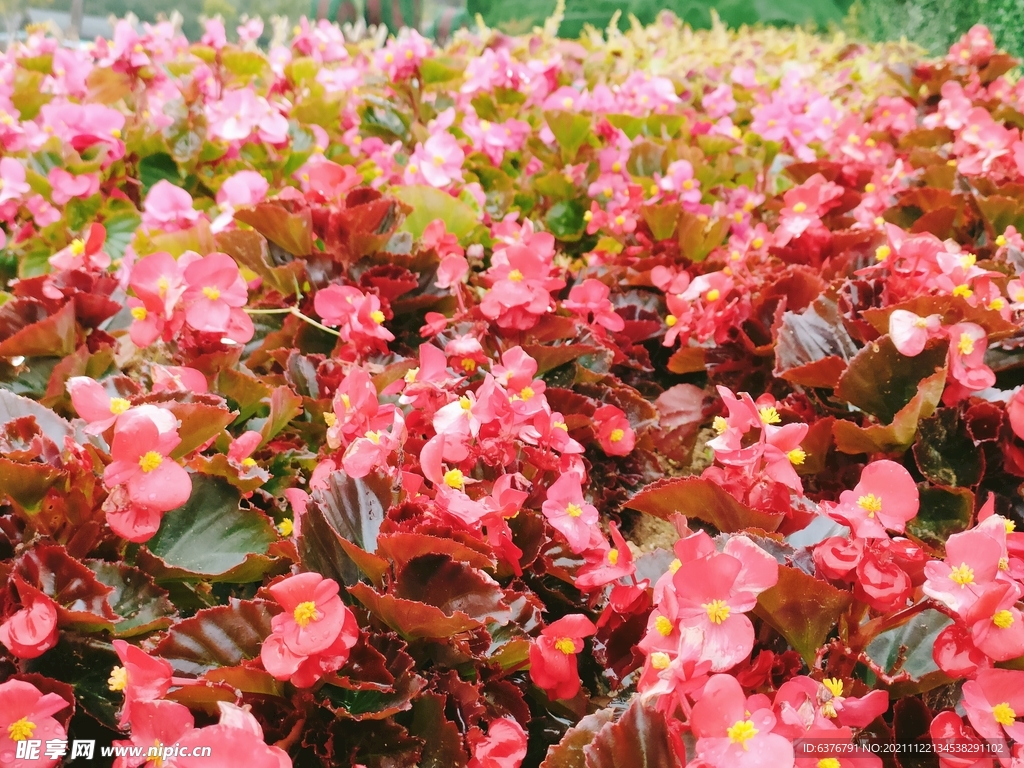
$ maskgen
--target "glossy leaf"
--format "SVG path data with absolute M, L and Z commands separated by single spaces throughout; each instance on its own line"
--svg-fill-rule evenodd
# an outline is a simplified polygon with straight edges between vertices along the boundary
M 779 632 L 802 657 L 806 663 L 811 664 L 818 650 L 823 644 L 840 616 L 851 602 L 851 594 L 792 567 L 779 567 L 779 580 L 777 584 L 759 595 L 755 612 Z
M 466 235 L 477 223 L 477 216 L 469 206 L 445 192 L 425 185 L 415 185 L 396 188 L 392 194 L 413 209 L 401 227 L 418 239 L 429 224 L 436 219 L 444 220 L 447 231 L 460 238 Z
M 770 514 L 749 508 L 731 496 L 728 492 L 712 481 L 699 478 L 689 477 L 660 480 L 646 487 L 630 499 L 624 506 L 668 521 L 677 514 L 699 519 L 713 525 L 720 531 L 726 533 L 739 531 L 748 528 L 757 528 L 767 531 L 775 531 L 781 524 L 784 516 Z

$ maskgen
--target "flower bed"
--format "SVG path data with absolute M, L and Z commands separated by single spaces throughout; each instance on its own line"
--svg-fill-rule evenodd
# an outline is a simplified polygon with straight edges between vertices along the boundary
M 1024 460 L 1021 317 L 1024 306 L 1024 86 L 1007 76 L 1014 64 L 976 27 L 937 62 L 899 46 L 863 47 L 794 31 L 692 33 L 667 18 L 647 29 L 561 42 L 548 30 L 515 40 L 481 29 L 440 51 L 412 32 L 377 49 L 326 25 L 297 27 L 289 44 L 258 52 L 259 22 L 247 22 L 234 45 L 215 22 L 192 47 L 162 24 L 75 52 L 37 35 L 8 55 L 0 72 L 0 194 L 7 292 L 0 295 L 0 764 L 51 767 L 86 743 L 165 751 L 117 757 L 119 766 L 577 766 L 670 765 L 841 768 L 935 758 L 946 768 L 1006 761 L 1024 733 L 1024 534 L 1018 533 Z

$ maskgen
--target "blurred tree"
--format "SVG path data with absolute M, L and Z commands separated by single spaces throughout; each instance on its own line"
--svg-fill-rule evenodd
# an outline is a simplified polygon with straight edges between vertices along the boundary
M 219 15 L 223 18 L 226 30 L 230 30 L 238 17 L 238 11 L 233 3 L 229 0 L 203 0 L 202 15 L 209 18 Z

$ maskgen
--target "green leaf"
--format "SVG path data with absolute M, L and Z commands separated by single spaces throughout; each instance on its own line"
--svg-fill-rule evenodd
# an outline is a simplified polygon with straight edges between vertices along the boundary
M 142 634 L 169 627 L 177 611 L 168 598 L 168 593 L 154 584 L 150 576 L 141 570 L 117 563 L 91 559 L 83 562 L 94 573 L 99 581 L 112 589 L 108 599 L 112 608 L 122 618 L 114 623 L 114 637 L 121 638 Z
M 432 57 L 423 60 L 420 65 L 420 73 L 424 84 L 428 85 L 449 82 L 456 79 L 461 75 L 465 68 L 464 64 L 460 65 L 457 60 L 447 57 Z
M 436 219 L 443 220 L 448 231 L 460 238 L 468 234 L 477 225 L 477 216 L 469 206 L 441 190 L 424 185 L 401 186 L 393 190 L 392 195 L 413 208 L 401 227 L 418 239 L 429 224 Z
M 179 675 L 200 675 L 215 667 L 233 667 L 258 657 L 263 640 L 272 633 L 271 621 L 275 611 L 274 604 L 263 600 L 240 600 L 232 598 L 227 605 L 216 606 L 198 611 L 193 617 L 177 622 L 153 651 L 153 655 L 166 659 Z
M 104 248 L 114 261 L 123 259 L 126 250 L 141 222 L 140 216 L 133 211 L 124 211 L 110 216 L 104 219 L 103 223 L 106 229 L 107 235 Z
M 625 503 L 626 507 L 667 520 L 678 514 L 699 519 L 711 524 L 724 533 L 736 532 L 749 528 L 758 528 L 771 533 L 782 524 L 785 515 L 773 515 L 750 508 L 738 501 L 724 489 L 709 480 L 693 477 L 661 480 L 647 486 Z
M 147 193 L 152 186 L 159 182 L 165 180 L 177 186 L 181 186 L 181 175 L 177 163 L 173 157 L 166 153 L 158 153 L 142 158 L 139 162 L 138 167 L 139 177 Z
M 891 694 L 895 698 L 929 690 L 949 680 L 938 668 L 933 657 L 933 649 L 937 636 L 953 620 L 936 610 L 928 609 L 916 615 L 904 625 L 878 635 L 866 648 L 866 655 L 887 673 L 891 671 L 901 655 L 901 647 L 906 654 L 906 659 L 901 668 L 912 676 L 912 682 L 899 684 L 891 689 Z M 865 681 L 869 687 L 875 684 L 875 675 L 867 670 Z
M 223 431 L 227 426 L 233 422 L 237 414 L 228 411 L 222 407 L 200 403 L 183 403 L 173 402 L 168 404 L 169 409 L 181 423 L 178 431 L 181 441 L 171 454 L 173 459 L 180 459 L 203 445 Z
M 780 566 L 778 584 L 759 595 L 755 612 L 782 635 L 809 665 L 813 663 L 817 650 L 821 647 L 840 616 L 847 608 L 851 600 L 851 595 L 792 567 Z
M 545 758 L 539 768 L 587 768 L 586 755 L 584 751 L 594 740 L 598 732 L 607 724 L 613 721 L 614 714 L 613 709 L 605 708 L 584 717 L 574 726 L 567 731 L 558 744 L 549 747 Z
M 586 211 L 577 200 L 569 200 L 556 203 L 550 208 L 545 218 L 546 228 L 559 239 L 565 241 L 577 241 L 582 237 L 585 225 L 584 215 Z
M 158 531 L 146 544 L 147 549 L 180 577 L 216 580 L 231 580 L 233 570 L 243 565 L 250 556 L 266 554 L 270 545 L 279 538 L 267 516 L 255 509 L 242 510 L 239 505 L 240 493 L 224 480 L 192 475 L 193 488 L 189 501 L 164 516 Z
M 260 431 L 262 436 L 261 447 L 287 426 L 290 421 L 303 413 L 302 398 L 294 393 L 289 386 L 281 386 L 274 389 L 270 397 L 270 412 Z
M 942 547 L 950 535 L 964 531 L 970 526 L 974 508 L 974 494 L 966 488 L 953 488 L 927 487 L 922 484 L 919 488 L 920 494 L 920 506 L 918 515 L 907 523 L 907 531 L 919 539 L 937 547 Z
M 271 202 L 259 204 L 253 207 L 236 211 L 235 215 L 236 219 L 251 226 L 258 232 L 290 254 L 301 257 L 310 254 L 313 249 L 312 222 L 310 210 L 304 209 L 295 213 L 291 213 L 281 206 Z
M 951 408 L 941 408 L 929 417 L 921 420 L 918 426 L 919 433 L 912 450 L 918 467 L 927 479 L 939 485 L 973 487 L 981 480 L 984 470 L 984 455 L 978 451 L 958 410 Z
M 591 119 L 589 115 L 559 110 L 545 111 L 544 116 L 547 123 L 562 150 L 563 159 L 567 162 L 573 162 L 579 149 L 591 133 Z
M 627 765 L 633 768 L 658 768 L 677 765 L 678 761 L 674 747 L 675 737 L 670 729 L 666 715 L 654 707 L 653 703 L 636 697 L 617 721 L 605 724 L 598 732 L 592 743 L 582 748 L 587 768 L 620 768 Z
M 28 671 L 35 672 L 66 683 L 73 687 L 77 704 L 98 720 L 117 731 L 117 713 L 124 701 L 123 693 L 111 691 L 107 684 L 112 668 L 121 664 L 119 658 L 110 645 L 91 638 L 84 637 L 70 632 L 62 632 L 57 646 L 37 659 L 28 662 Z

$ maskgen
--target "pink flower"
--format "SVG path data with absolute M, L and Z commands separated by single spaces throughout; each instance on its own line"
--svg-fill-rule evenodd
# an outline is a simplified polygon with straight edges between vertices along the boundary
M 986 669 L 979 671 L 976 678 L 964 684 L 962 703 L 971 724 L 982 738 L 1001 742 L 1007 736 L 1016 741 L 1024 741 L 1024 724 L 1016 722 L 1018 717 L 1024 716 L 1024 672 L 1013 670 Z
M 945 546 L 945 561 L 931 560 L 925 565 L 926 580 L 923 586 L 924 593 L 933 599 L 941 601 L 957 612 L 963 612 L 976 601 L 982 589 L 996 578 L 1003 549 L 998 541 L 978 529 L 950 535 Z
M 1022 591 L 1015 582 L 1006 581 L 990 584 L 982 589 L 977 599 L 966 611 L 965 622 L 971 629 L 971 639 L 976 648 L 992 660 L 999 662 L 1008 661 L 1024 654 L 1024 623 L 1021 612 L 1016 606 L 1022 595 Z
M 423 181 L 437 188 L 446 188 L 454 181 L 462 181 L 462 164 L 465 158 L 465 154 L 454 137 L 445 130 L 429 137 L 425 143 L 418 144 L 406 167 L 405 178 L 407 184 L 414 184 Z
M 285 610 L 272 619 L 273 634 L 264 641 L 261 650 L 261 659 L 266 670 L 279 680 L 290 680 L 298 687 L 310 687 L 323 675 L 341 668 L 348 659 L 349 652 L 358 639 L 359 630 L 355 617 L 338 596 L 339 586 L 335 580 L 322 578 L 318 573 L 307 572 L 286 578 L 269 587 L 269 591 Z
M 970 391 L 978 391 L 992 387 L 995 383 L 995 373 L 983 362 L 988 346 L 987 334 L 981 326 L 973 323 L 958 323 L 947 329 L 950 341 L 949 352 L 950 374 L 961 386 Z
M 75 409 L 80 416 L 89 422 L 85 429 L 86 434 L 100 435 L 115 423 L 117 419 L 131 408 L 131 404 L 127 399 L 117 396 L 110 396 L 99 382 L 87 376 L 78 376 L 69 378 L 66 385 Z
M 527 752 L 527 737 L 525 732 L 515 719 L 508 717 L 491 721 L 488 725 L 487 735 L 472 742 L 472 757 L 467 768 L 519 768 Z
M 55 646 L 58 640 L 57 618 L 58 618 L 57 606 L 51 598 L 16 577 L 18 591 L 23 607 L 0 625 L 0 642 L 15 656 L 22 659 L 32 659 L 36 658 Z
M 235 261 L 226 254 L 215 252 L 189 264 L 184 273 L 184 279 L 188 286 L 182 298 L 189 304 L 185 312 L 185 320 L 193 328 L 199 331 L 228 334 L 235 342 L 243 343 L 252 338 L 254 329 L 248 315 L 239 308 L 245 307 L 248 297 L 246 284 Z M 240 336 L 232 332 L 233 326 L 244 329 Z
M 754 640 L 753 626 L 745 613 L 756 605 L 758 595 L 778 582 L 778 565 L 774 558 L 744 536 L 730 538 L 723 552 L 712 554 L 705 559 L 692 560 L 682 564 L 673 577 L 672 582 L 678 604 L 678 615 L 681 626 L 698 630 L 703 649 L 699 659 L 712 661 L 712 671 L 721 671 L 731 668 L 751 652 Z
M 579 478 L 576 474 L 568 473 L 560 476 L 547 490 L 547 498 L 542 507 L 542 512 L 554 528 L 563 534 L 573 552 L 582 552 L 589 545 L 591 528 L 598 522 L 599 515 L 595 506 L 585 503 Z
M 43 753 L 36 759 L 15 758 L 17 743 L 28 739 L 37 740 L 43 743 L 50 740 L 67 740 L 66 730 L 52 715 L 73 705 L 56 693 L 42 694 L 33 684 L 19 680 L 9 680 L 0 685 L 0 701 L 3 705 L 0 709 L 0 754 L 5 757 L 4 765 L 13 768 L 54 768 L 61 760 L 60 756 L 48 757 Z
M 922 352 L 928 340 L 935 337 L 941 329 L 941 317 L 936 314 L 922 317 L 905 310 L 894 310 L 889 319 L 889 334 L 891 339 L 899 352 L 908 357 L 914 357 Z
M 87 269 L 105 270 L 111 264 L 111 259 L 102 249 L 106 239 L 106 232 L 104 226 L 98 223 L 92 223 L 87 238 L 76 238 L 67 246 L 49 258 L 49 262 L 56 270 Z
M 7 156 L 0 159 L 0 205 L 21 199 L 31 191 L 31 187 L 26 181 L 26 173 L 25 166 L 14 157 Z
M 609 299 L 609 288 L 605 284 L 598 280 L 590 278 L 575 286 L 570 291 L 568 299 L 562 302 L 563 307 L 581 316 L 585 322 L 593 322 L 615 332 L 621 331 L 625 326 L 625 320 L 614 311 L 614 307 Z
M 843 193 L 842 188 L 835 183 L 826 181 L 821 174 L 815 174 L 801 185 L 788 191 L 784 195 L 785 206 L 780 214 L 780 224 L 776 234 L 776 244 L 782 246 L 787 244 L 791 239 L 799 237 L 809 228 L 820 223 L 820 218 L 826 212 L 837 205 Z
M 188 192 L 165 179 L 158 182 L 150 188 L 143 205 L 142 225 L 148 228 L 169 231 L 174 231 L 187 228 L 200 218 L 200 213 L 193 209 L 193 201 Z
M 182 737 L 194 728 L 194 720 L 189 708 L 172 701 L 153 700 L 151 701 L 138 701 L 133 708 L 130 740 L 113 741 L 114 745 L 143 747 L 144 751 L 140 757 L 118 757 L 114 762 L 114 768 L 137 768 L 151 762 L 147 752 L 154 747 L 170 747 L 180 741 Z M 151 761 L 165 768 L 178 768 L 180 764 L 175 757 L 166 757 L 159 761 Z
M 111 452 L 112 462 L 104 471 L 104 483 L 109 488 L 124 485 L 133 504 L 161 512 L 172 510 L 184 504 L 191 495 L 192 485 L 190 475 L 169 455 L 180 442 L 176 429 L 161 430 L 148 413 L 135 413 L 132 417 L 120 420 L 116 425 Z
M 219 724 L 187 731 L 180 740 L 183 752 L 188 749 L 188 757 L 174 757 L 176 768 L 236 768 L 241 765 L 250 768 L 291 768 L 292 763 L 286 752 L 278 747 L 265 744 L 263 731 L 258 721 L 248 710 L 231 703 L 219 701 L 220 719 Z M 210 754 L 206 754 L 200 747 L 210 747 Z
M 169 317 L 178 301 L 186 289 L 183 268 L 172 255 L 166 252 L 156 252 L 140 259 L 133 264 L 129 284 L 132 289 L 151 311 Z
M 581 685 L 578 673 L 576 656 L 584 647 L 584 638 L 596 633 L 597 627 L 582 614 L 570 614 L 548 625 L 530 648 L 530 676 L 535 685 L 543 689 L 551 699 L 568 699 L 575 696 Z
M 133 721 L 134 707 L 139 703 L 162 699 L 167 693 L 171 685 L 172 669 L 167 660 L 152 657 L 139 648 L 121 640 L 113 640 L 113 646 L 123 666 L 113 667 L 107 686 L 113 691 L 123 691 L 125 699 L 119 724 L 123 728 Z
M 691 726 L 697 740 L 696 749 L 697 757 L 706 764 L 718 768 L 791 768 L 794 764 L 794 751 L 789 739 L 772 733 L 777 720 L 769 707 L 756 708 L 753 704 L 748 705 L 740 685 L 733 676 L 726 675 L 712 675 L 692 711 Z
M 58 167 L 54 167 L 49 171 L 48 178 L 52 188 L 52 201 L 58 205 L 65 205 L 73 198 L 87 198 L 99 192 L 99 177 L 94 174 L 85 174 L 76 176 Z
M 579 590 L 588 591 L 616 582 L 635 573 L 635 567 L 631 550 L 614 522 L 610 522 L 609 527 L 614 546 L 608 549 L 607 544 L 601 547 L 589 550 L 585 554 L 588 563 L 580 568 L 575 584 Z
M 611 456 L 624 456 L 629 454 L 635 446 L 635 434 L 625 413 L 617 407 L 612 405 L 606 405 L 597 409 L 592 419 L 597 432 L 598 441 L 605 453 Z
M 842 492 L 838 505 L 829 514 L 851 527 L 855 536 L 862 538 L 888 538 L 887 529 L 902 533 L 906 523 L 917 515 L 919 504 L 919 493 L 913 479 L 905 468 L 893 461 L 881 460 L 867 465 L 862 472 L 861 478 L 855 489 Z

